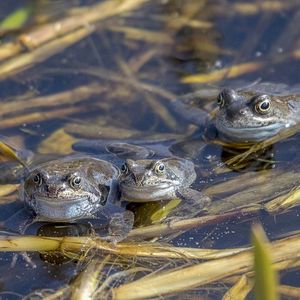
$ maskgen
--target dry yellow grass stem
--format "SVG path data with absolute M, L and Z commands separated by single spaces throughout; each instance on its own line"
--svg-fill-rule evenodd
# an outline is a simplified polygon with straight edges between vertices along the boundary
M 148 276 L 113 289 L 113 295 L 115 300 L 121 299 L 125 300 L 134 299 L 144 299 L 156 297 L 161 297 L 165 295 L 180 292 L 197 287 L 229 277 L 229 276 L 241 274 L 251 271 L 253 267 L 253 260 L 252 251 L 248 250 L 225 258 L 222 258 L 194 265 L 189 267 L 158 273 L 152 276 Z M 276 241 L 271 244 L 272 262 L 277 263 L 292 258 L 300 260 L 300 244 L 299 235 L 292 237 Z
M 166 32 L 164 32 L 152 31 L 140 28 L 133 27 L 119 26 L 109 26 L 108 29 L 115 32 L 120 32 L 125 34 L 125 39 L 141 40 L 149 43 L 153 43 L 166 44 L 170 45 L 174 42 L 171 36 Z
M 125 300 L 134 299 L 144 299 L 156 297 L 161 297 L 165 295 L 181 292 L 187 290 L 225 278 L 231 274 L 238 274 L 246 272 L 251 268 L 252 262 L 252 258 L 251 253 L 242 253 L 229 257 L 194 265 L 190 267 L 158 273 L 153 276 L 149 276 L 121 286 L 117 288 L 113 289 L 113 295 L 115 300 L 121 299 Z
M 43 295 L 43 300 L 53 300 L 68 299 L 66 298 L 70 297 L 70 293 L 69 286 L 65 286 L 63 287 L 49 295 L 49 294 L 48 290 L 46 295 Z
M 86 27 L 73 32 L 70 34 L 59 38 L 41 46 L 30 52 L 25 53 L 17 56 L 11 59 L 0 64 L 0 79 L 4 78 L 8 76 L 13 75 L 26 69 L 32 66 L 42 62 L 57 53 L 61 51 L 85 37 L 91 33 L 91 28 Z
M 232 67 L 224 68 L 219 70 L 215 70 L 209 73 L 202 74 L 190 75 L 183 77 L 182 82 L 185 83 L 191 84 L 196 83 L 206 83 L 213 82 L 221 80 L 225 78 L 234 78 L 244 74 L 250 73 L 258 70 L 264 66 L 265 65 L 261 62 L 248 62 L 250 63 L 246 63 L 230 66 Z
M 89 68 L 81 70 L 77 68 L 57 69 L 52 70 L 48 68 L 46 74 L 55 73 L 53 74 L 63 73 L 67 73 L 69 74 L 73 72 L 76 73 L 80 73 L 88 75 L 97 77 L 105 80 L 106 81 L 110 81 L 118 83 L 122 83 L 127 89 L 130 87 L 134 88 L 138 88 L 142 90 L 153 94 L 158 95 L 168 100 L 173 100 L 177 98 L 176 94 L 173 93 L 164 88 L 157 85 L 145 82 L 139 81 L 128 81 L 128 78 L 122 74 L 117 73 L 112 71 L 108 69 L 97 67 L 98 68 L 89 67 Z
M 217 249 L 204 249 L 164 246 L 159 244 L 149 243 L 119 243 L 115 245 L 104 241 L 99 238 L 85 237 L 48 237 L 26 236 L 2 236 L 0 239 L 0 252 L 33 251 L 40 251 L 38 252 L 50 251 L 77 252 L 90 249 L 91 248 L 119 255 L 149 257 L 183 259 L 213 259 L 221 257 L 225 257 L 245 251 L 246 248 L 239 248 L 219 250 Z
M 109 255 L 104 258 L 93 258 L 84 269 L 76 278 L 71 284 L 70 287 L 71 292 L 70 299 L 74 300 L 78 300 L 93 299 L 93 295 L 98 287 L 100 274 L 103 269 L 110 259 Z
M 0 140 L 0 154 L 4 156 L 3 157 L 9 160 L 15 161 L 19 163 L 26 168 L 27 167 L 25 162 L 19 157 L 18 149 L 8 141 L 7 142 L 2 140 Z M 4 137 L 0 137 L 3 138 L 4 140 L 8 140 Z
M 214 215 L 204 216 L 200 217 L 174 221 L 167 223 L 162 223 L 134 229 L 129 233 L 129 238 L 140 238 L 144 239 L 146 238 L 150 238 L 167 235 L 172 233 L 176 233 L 187 230 L 197 227 L 198 228 L 204 226 L 215 224 L 235 217 L 236 218 L 245 214 L 239 210 L 235 212 L 225 213 L 221 215 Z
M 13 118 L 4 119 L 0 120 L 0 128 L 9 128 L 19 126 L 25 124 L 30 124 L 38 122 L 44 122 L 44 121 L 56 118 L 64 117 L 72 114 L 85 112 L 88 108 L 88 107 L 83 105 L 81 106 L 72 107 L 50 110 L 52 111 L 36 112 L 20 115 L 21 116 L 16 116 Z
M 293 51 L 292 56 L 297 59 L 299 59 L 300 57 L 300 49 L 297 49 Z
M 236 191 L 232 190 L 230 195 L 226 197 L 223 197 L 221 201 L 213 201 L 211 206 L 207 209 L 209 214 L 223 214 L 224 212 L 235 211 L 241 209 L 244 211 L 254 211 L 263 208 L 263 204 L 273 199 L 277 196 L 278 197 L 282 196 L 287 197 L 291 191 L 300 184 L 300 173 L 296 170 L 290 168 L 287 170 L 269 170 L 257 173 L 256 177 L 251 178 L 245 175 L 248 181 L 247 185 L 242 183 L 244 176 L 239 176 L 241 188 L 239 186 L 239 179 L 232 179 L 232 184 L 236 184 Z M 226 187 L 231 180 L 226 183 L 220 183 L 215 191 L 221 191 L 221 187 Z M 211 189 L 210 192 L 204 191 L 206 193 L 210 195 L 212 191 Z M 277 203 L 279 200 L 275 200 Z
M 246 299 L 247 296 L 250 291 L 252 290 L 253 286 L 253 281 L 246 276 L 247 275 L 242 275 L 238 281 L 226 292 L 222 298 L 222 300 L 242 300 Z
M 119 255 L 124 255 L 134 257 L 139 256 L 148 257 L 190 259 L 212 259 L 214 260 L 187 267 L 149 275 L 140 279 L 113 289 L 114 299 L 145 299 L 145 298 L 162 296 L 166 294 L 175 293 L 221 280 L 247 272 L 252 271 L 252 250 L 243 248 L 219 250 L 211 249 L 200 249 L 163 246 L 151 243 L 135 244 L 120 243 L 116 245 L 112 245 L 99 239 L 93 239 L 89 237 L 69 237 L 61 238 L 18 236 L 20 237 L 2 237 L 0 241 L 0 251 L 77 251 L 87 250 L 92 248 Z M 291 237 L 286 238 L 271 243 L 271 247 L 272 259 L 275 264 L 274 267 L 279 270 L 299 266 L 300 250 L 300 233 Z M 238 290 L 240 285 L 244 284 L 242 280 L 231 291 Z
M 234 193 L 242 190 L 246 190 L 254 186 L 265 183 L 271 177 L 278 176 L 282 173 L 274 170 L 265 170 L 267 171 L 256 172 L 252 172 L 242 173 L 237 176 L 225 181 L 211 185 L 207 187 L 202 190 L 203 193 L 211 196 L 221 194 L 225 192 L 228 193 Z
M 19 188 L 19 184 L 6 184 L 4 185 L 0 185 L 0 197 L 6 196 L 14 192 Z
M 106 280 L 102 283 L 94 294 L 94 299 L 109 299 L 108 294 L 110 297 L 109 292 L 112 288 L 112 286 L 116 285 L 122 279 L 128 281 L 128 277 L 133 274 L 135 274 L 139 272 L 148 273 L 152 271 L 151 269 L 142 267 L 134 267 L 129 269 L 115 273 L 106 278 Z
M 54 94 L 24 100 L 24 99 L 13 101 L 2 102 L 1 106 L 0 117 L 1 117 L 7 114 L 22 113 L 26 110 L 38 109 L 41 108 L 48 107 L 50 108 L 62 106 L 68 104 L 73 105 L 80 102 L 85 100 L 89 100 L 91 96 L 100 94 L 107 89 L 98 83 L 93 83 L 88 85 L 84 85 L 77 87 L 72 90 L 69 90 Z
M 0 47 L 0 61 L 2 61 L 6 59 L 8 59 L 20 53 L 24 50 L 24 47 L 17 41 L 15 42 L 11 42 L 6 44 L 2 44 Z
M 175 129 L 177 128 L 177 122 L 174 118 L 162 103 L 155 97 L 146 93 L 145 93 L 144 97 L 148 104 L 154 112 L 164 120 L 164 121 L 170 128 Z M 129 65 L 124 62 L 123 60 L 119 59 L 118 61 L 120 68 L 124 73 L 128 83 L 132 84 L 135 88 L 142 92 L 144 92 L 144 91 L 135 73 L 131 70 Z
M 48 153 L 69 154 L 73 152 L 72 145 L 79 140 L 66 133 L 64 129 L 60 128 L 55 131 L 48 137 L 41 142 L 38 147 L 37 151 L 44 154 Z
M 274 0 L 272 1 L 259 1 L 252 3 L 234 3 L 231 9 L 240 14 L 249 15 L 257 14 L 264 11 L 272 13 L 273 12 L 281 12 L 285 10 L 289 9 L 295 6 L 298 6 L 299 2 L 295 1 L 285 1 L 287 2 Z
M 148 0 L 129 0 L 120 2 L 118 1 L 109 0 L 89 7 L 79 8 L 76 10 L 76 14 L 67 16 L 52 23 L 45 24 L 34 28 L 30 31 L 20 36 L 17 41 L 1 45 L 0 50 L 0 61 L 14 56 L 23 51 L 24 45 L 29 49 L 36 48 L 53 40 L 83 27 L 87 27 L 99 21 L 124 13 L 131 11 L 138 8 Z M 88 28 L 90 30 L 95 28 Z
M 6 196 L 4 196 L 0 198 L 0 205 L 4 205 L 14 202 L 18 199 L 18 194 L 16 193 Z
M 214 26 L 213 23 L 208 21 L 196 19 L 192 19 L 184 15 L 180 16 L 178 16 L 175 18 L 173 17 L 168 20 L 168 27 L 177 29 L 181 29 L 181 28 L 186 26 L 188 27 L 202 29 L 209 29 L 213 27 Z
M 33 51 L 13 57 L 0 65 L 0 78 L 17 73 L 31 66 L 41 62 L 71 45 L 77 42 L 88 35 L 97 28 L 94 26 L 89 26 L 96 22 L 136 9 L 148 0 L 129 0 L 121 2 L 110 0 L 83 10 L 82 13 L 67 17 L 62 20 L 50 24 L 46 24 L 34 30 L 30 33 L 25 34 L 19 37 L 19 39 L 24 46 Z M 17 46 L 15 51 L 20 50 Z
M 300 204 L 300 188 L 294 188 L 288 193 L 284 195 L 277 197 L 271 201 L 265 204 L 264 207 L 269 213 L 276 213 L 281 212 L 288 209 L 292 207 Z
M 290 297 L 297 299 L 300 299 L 300 288 L 298 287 L 291 286 L 285 285 L 279 285 L 278 288 L 278 290 L 280 294 L 285 296 Z
M 234 286 L 231 287 L 234 289 L 236 287 L 233 287 L 240 282 L 240 285 L 244 285 L 242 284 L 245 283 L 245 287 L 247 290 L 247 285 L 245 281 L 241 278 L 245 276 L 246 276 L 249 287 L 253 282 L 251 281 L 255 272 L 251 271 L 241 275 L 243 276 L 236 275 L 226 278 L 221 281 L 225 284 L 229 284 Z M 300 264 L 300 260 L 298 258 L 292 259 L 294 258 L 291 258 L 274 264 L 274 268 L 279 271 L 282 270 L 287 270 L 285 269 L 291 270 L 297 268 L 299 268 Z M 287 293 L 286 294 L 288 295 L 289 291 L 289 289 L 293 289 L 293 287 L 285 286 L 283 286 L 282 293 L 283 294 Z M 300 293 L 298 292 L 300 291 L 296 291 L 295 295 Z M 280 292 L 280 288 L 279 287 L 278 292 Z M 237 299 L 233 297 L 232 299 Z
M 77 13 L 71 16 L 66 17 L 51 24 L 46 24 L 31 32 L 21 36 L 20 39 L 29 49 L 34 48 L 48 41 L 58 37 L 66 34 L 75 30 L 115 16 L 132 11 L 138 8 L 148 0 L 130 0 L 120 1 L 108 0 L 81 10 L 77 8 Z

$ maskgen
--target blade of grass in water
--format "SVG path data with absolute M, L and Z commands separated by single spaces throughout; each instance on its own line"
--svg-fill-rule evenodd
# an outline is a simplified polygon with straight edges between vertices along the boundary
M 271 258 L 271 254 L 266 236 L 261 226 L 257 225 L 253 227 L 252 234 L 252 241 L 254 248 L 254 260 L 255 282 L 255 299 L 258 300 L 264 299 L 265 300 L 278 300 L 277 291 L 277 276 L 272 266 Z
M 4 19 L 0 24 L 0 30 L 12 30 L 21 28 L 25 23 L 28 19 L 30 15 L 32 12 L 32 6 L 30 5 L 26 5 L 28 6 L 24 6 L 16 10 Z
M 14 160 L 18 162 L 23 166 L 26 168 L 27 168 L 27 165 L 19 158 L 16 150 L 12 147 L 6 143 L 2 141 L 0 141 L 0 153 L 4 156 L 10 159 Z
M 233 300 L 231 299 L 240 300 L 244 300 L 252 289 L 253 288 L 253 284 L 251 280 L 245 275 L 242 275 L 238 281 L 225 293 L 222 299 L 223 300 Z
M 91 299 L 93 294 L 98 286 L 100 274 L 103 269 L 109 260 L 110 258 L 110 254 L 103 259 L 95 258 L 90 261 L 86 267 L 76 278 L 72 283 L 70 287 L 71 289 L 71 295 L 70 299 L 74 300 Z

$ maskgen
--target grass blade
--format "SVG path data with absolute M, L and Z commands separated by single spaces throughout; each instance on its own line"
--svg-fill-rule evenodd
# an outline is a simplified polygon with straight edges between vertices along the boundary
M 254 288 L 255 292 L 255 299 L 258 300 L 264 299 L 265 300 L 278 300 L 277 289 L 277 275 L 275 271 L 272 266 L 271 255 L 267 238 L 261 226 L 257 225 L 253 227 L 252 234 L 252 238 L 254 249 L 254 260 L 255 282 Z

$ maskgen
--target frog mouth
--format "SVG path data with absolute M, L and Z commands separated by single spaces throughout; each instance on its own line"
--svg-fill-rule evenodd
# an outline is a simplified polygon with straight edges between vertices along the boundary
M 220 124 L 216 124 L 217 129 L 221 135 L 226 135 L 227 139 L 239 141 L 249 141 L 249 142 L 253 141 L 257 142 L 268 138 L 276 134 L 281 130 L 285 128 L 289 127 L 289 125 L 282 123 L 274 123 L 269 125 L 261 126 L 245 127 L 241 127 L 217 126 Z
M 64 199 L 60 197 L 48 197 L 40 196 L 36 196 L 32 199 L 37 203 L 39 203 L 40 202 L 49 206 L 57 207 L 57 206 L 61 207 L 65 205 L 71 205 L 83 202 L 89 199 L 87 198 L 89 197 L 76 197 L 65 199 Z
M 160 184 L 145 186 L 136 186 L 132 184 L 120 184 L 121 191 L 121 195 L 122 199 L 127 201 L 134 202 L 145 202 L 156 201 L 167 200 L 176 198 L 175 189 L 174 185 L 171 185 L 167 183 L 162 183 L 164 184 Z
M 38 218 L 43 221 L 62 222 L 67 222 L 74 221 L 80 219 L 87 218 L 90 212 L 92 212 L 94 208 L 89 201 L 89 197 L 80 197 L 64 199 L 58 198 L 52 198 L 40 196 L 32 198 L 32 202 L 28 203 L 32 208 L 35 212 Z

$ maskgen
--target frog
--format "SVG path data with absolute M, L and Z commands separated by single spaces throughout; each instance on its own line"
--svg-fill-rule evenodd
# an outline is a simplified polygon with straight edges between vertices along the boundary
M 200 103 L 201 101 L 201 93 L 197 92 L 189 94 L 185 97 L 178 98 L 171 102 L 176 112 L 180 114 L 183 118 L 196 125 L 201 129 L 202 133 L 201 138 L 209 142 L 218 139 L 228 144 L 240 143 L 243 144 L 252 144 L 263 141 L 274 136 L 284 129 L 298 124 L 300 120 L 300 87 L 296 86 L 290 87 L 285 84 L 266 82 L 262 82 L 239 88 L 224 87 L 217 92 L 213 90 L 215 94 L 208 97 L 212 99 L 217 107 L 211 117 L 208 112 L 203 109 L 204 105 Z
M 121 201 L 141 203 L 163 201 L 175 199 L 183 200 L 184 208 L 179 206 L 179 210 L 173 214 L 175 218 L 176 213 L 183 217 L 192 216 L 204 211 L 209 205 L 211 201 L 209 197 L 190 187 L 197 177 L 193 162 L 187 159 L 173 156 L 160 159 L 143 159 L 137 160 L 127 159 L 121 167 L 121 174 L 119 178 L 119 185 L 121 196 Z M 183 212 L 185 208 L 188 212 Z
M 29 169 L 20 187 L 20 197 L 28 210 L 33 213 L 34 221 L 69 223 L 75 222 L 82 219 L 97 219 L 106 216 L 109 220 L 108 230 L 109 234 L 104 239 L 114 242 L 118 242 L 127 236 L 133 225 L 134 217 L 132 212 L 125 210 L 116 202 L 117 188 L 117 180 L 120 173 L 118 167 L 108 161 L 93 157 L 83 156 L 71 155 L 42 163 Z
M 122 140 L 102 140 L 82 140 L 73 145 L 74 149 L 79 150 L 90 151 L 94 153 L 103 155 L 103 151 L 115 155 L 121 159 L 122 164 L 119 164 L 121 173 L 119 180 L 120 201 L 124 201 L 136 203 L 143 203 L 165 201 L 175 199 L 180 199 L 185 203 L 190 216 L 192 210 L 197 211 L 201 211 L 210 204 L 211 200 L 200 192 L 189 187 L 193 184 L 197 177 L 194 163 L 188 159 L 174 155 L 170 150 L 170 145 L 172 145 L 172 140 L 160 141 L 149 141 L 124 139 Z
M 272 86 L 265 85 L 265 86 L 260 85 L 252 90 L 249 89 L 238 91 L 229 88 L 223 89 L 217 98 L 217 102 L 219 109 L 214 118 L 213 122 L 222 139 L 243 142 L 259 142 L 267 139 L 277 134 L 284 129 L 296 125 L 300 120 L 300 88 L 298 94 L 290 92 L 285 89 L 280 91 L 276 90 L 271 91 L 266 89 L 268 86 L 269 90 Z

